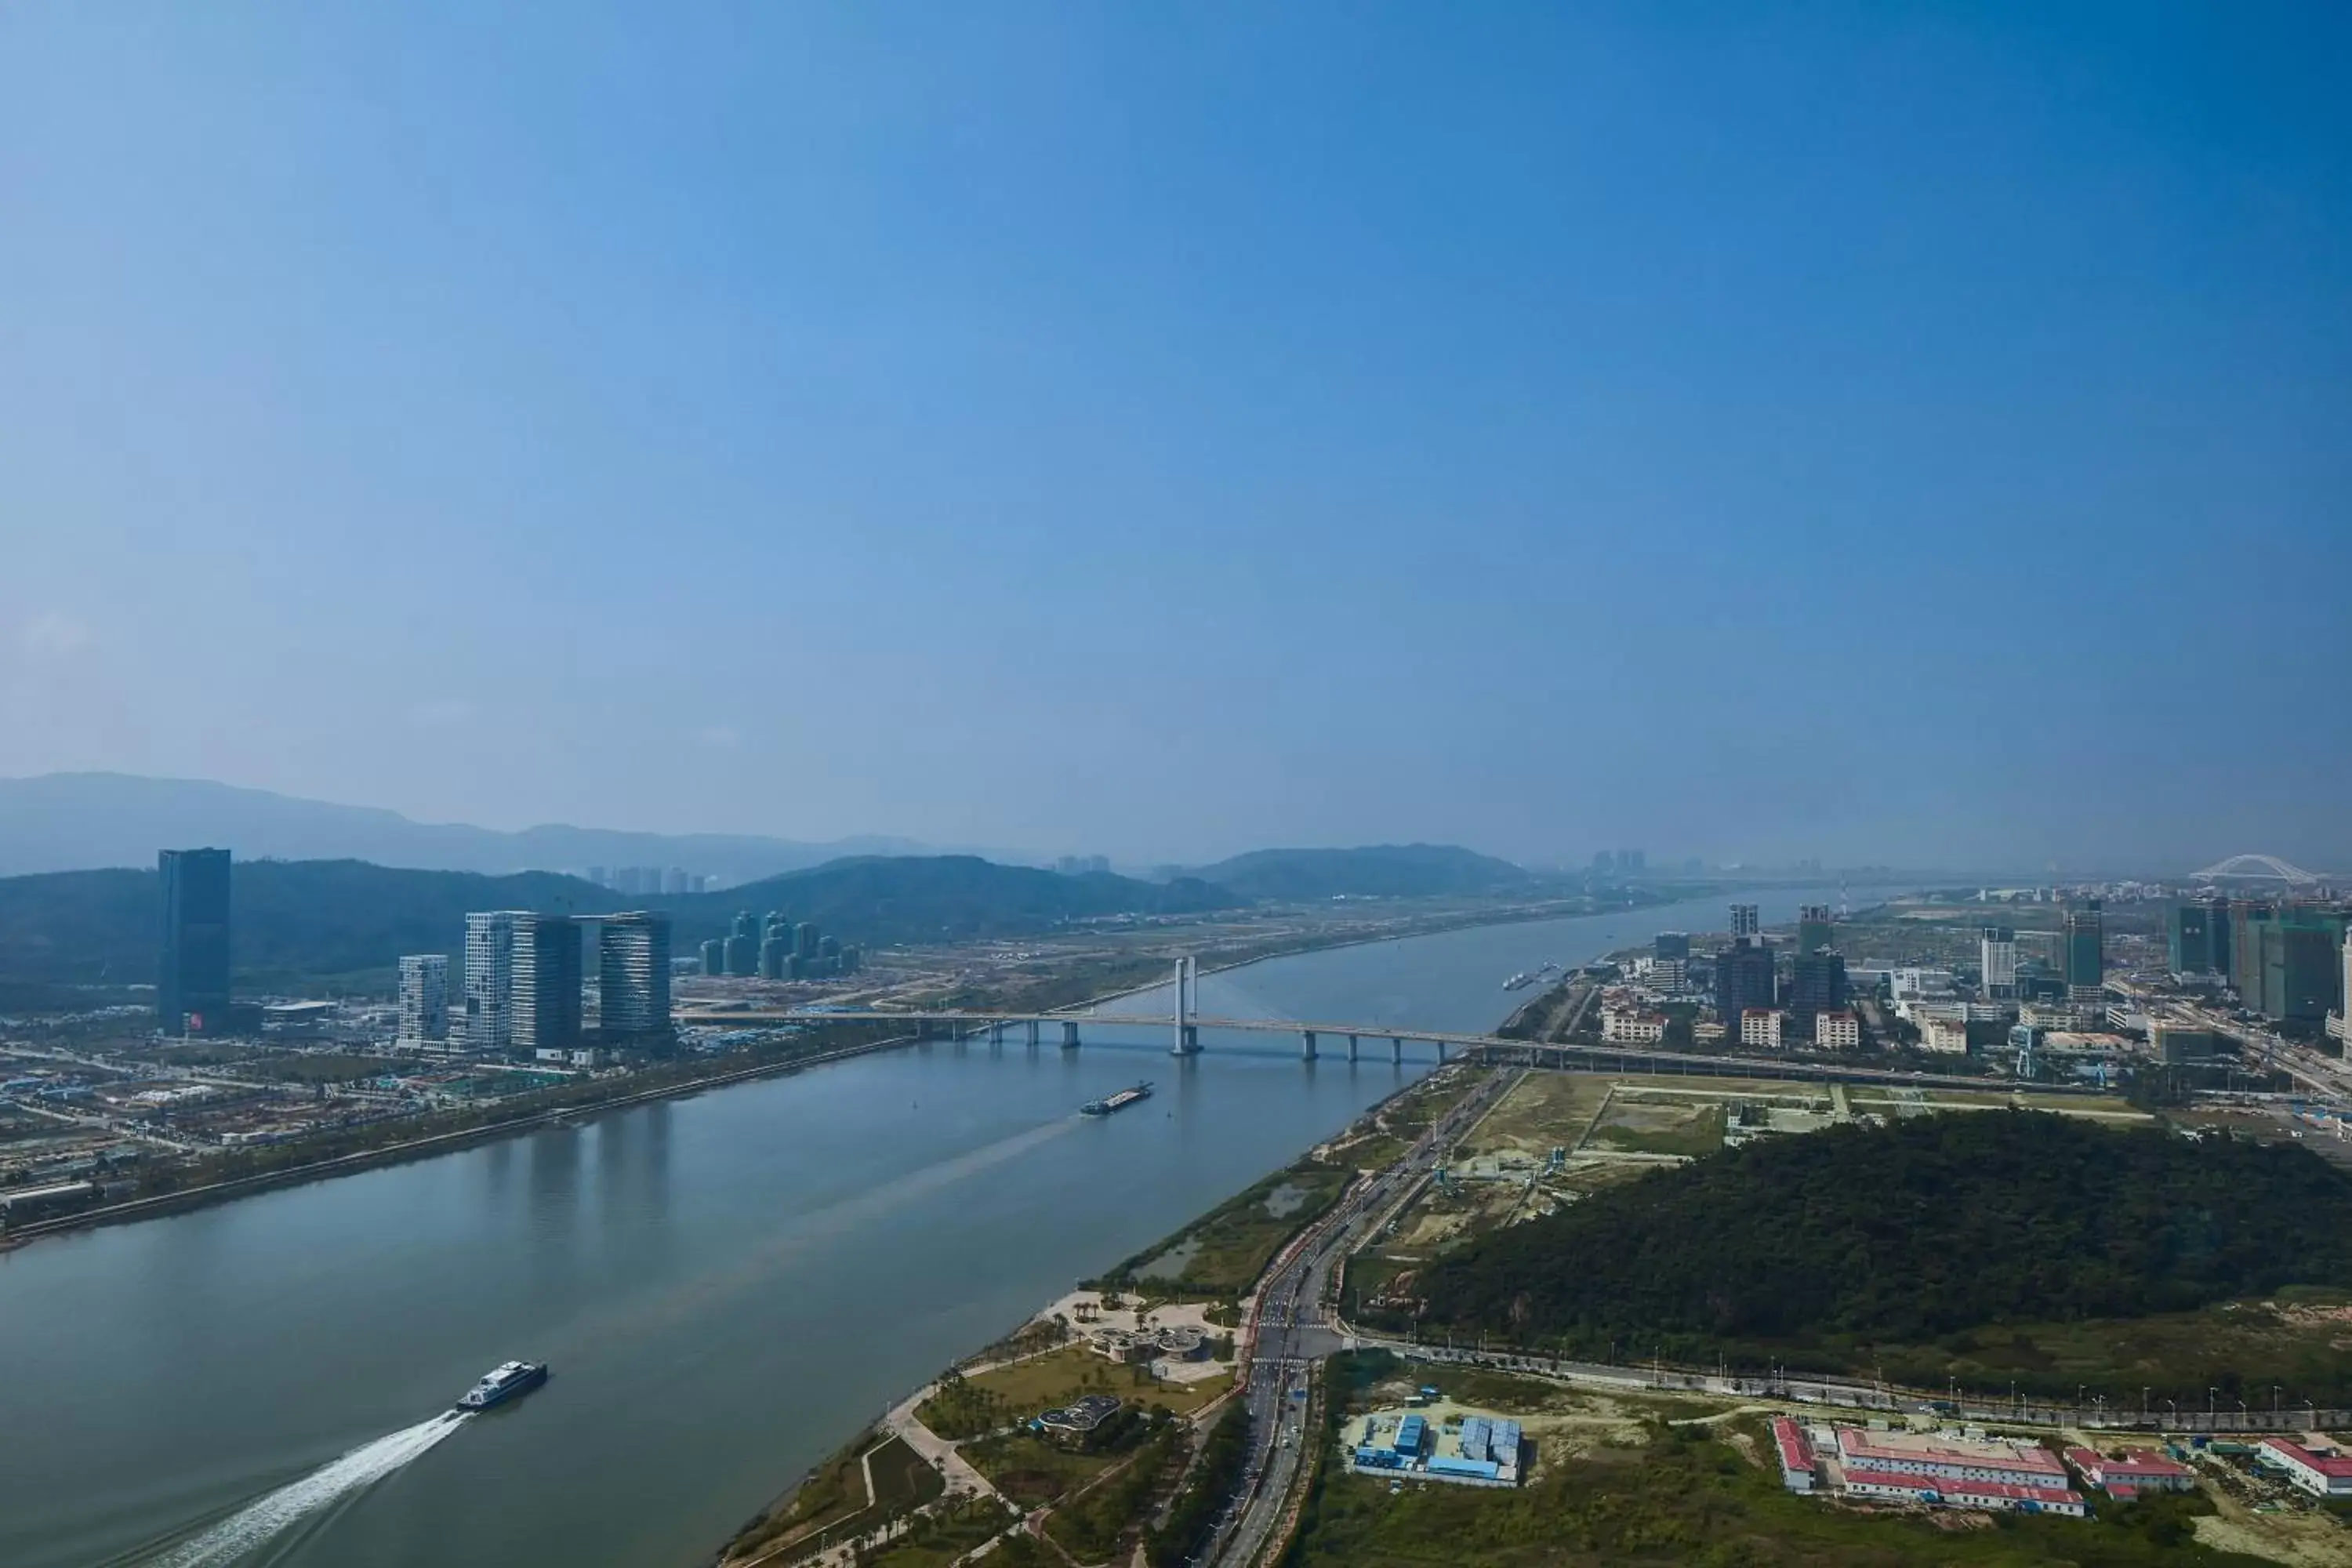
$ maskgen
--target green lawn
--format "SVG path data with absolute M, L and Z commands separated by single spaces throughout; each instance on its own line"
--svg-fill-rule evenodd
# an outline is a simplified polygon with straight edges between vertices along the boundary
M 1144 1516 L 1162 1486 L 1182 1464 L 1187 1447 L 1176 1425 L 1164 1426 L 1128 1461 L 1126 1468 L 1071 1503 L 1055 1510 L 1047 1521 L 1046 1531 L 1079 1563 L 1102 1563 L 1122 1558 L 1131 1535 L 1144 1521 Z
M 962 1445 L 960 1453 L 994 1486 L 1025 1509 L 1050 1502 L 1085 1484 L 1118 1461 L 1119 1454 L 1079 1452 L 1036 1434 L 1022 1432 L 994 1436 Z
M 959 1439 L 994 1430 L 1067 1404 L 1084 1394 L 1105 1394 L 1148 1407 L 1156 1405 L 1184 1415 L 1209 1402 L 1231 1384 L 1229 1374 L 1191 1384 L 1162 1383 L 1151 1377 L 1146 1368 L 1114 1363 L 1081 1345 L 1070 1345 L 1043 1355 L 948 1384 L 916 1412 L 926 1426 L 944 1436 Z
M 920 1517 L 910 1532 L 861 1560 L 866 1568 L 943 1568 L 1013 1525 L 1013 1518 L 992 1501 L 975 1500 Z M 1012 1563 L 1014 1559 L 1003 1557 L 1001 1549 L 986 1561 Z
M 1273 1173 L 1205 1215 L 1153 1248 L 1124 1262 L 1108 1277 L 1124 1287 L 1192 1296 L 1237 1297 L 1245 1292 L 1285 1242 L 1330 1206 L 1352 1177 L 1355 1165 L 1327 1165 L 1307 1161 Z
M 1887 1378 L 1929 1387 L 1953 1379 L 1981 1393 L 2002 1392 L 2012 1378 L 2025 1388 L 2071 1397 L 2078 1384 L 2105 1395 L 2111 1405 L 2137 1409 L 2144 1385 L 2183 1398 L 2186 1392 L 2218 1387 L 2231 1409 L 2239 1398 L 2264 1407 L 2278 1400 L 2341 1405 L 2352 1397 L 2352 1310 L 2341 1319 L 2331 1314 L 2352 1306 L 2352 1292 L 2293 1287 L 2271 1300 L 2224 1303 L 2198 1310 L 2134 1319 L 1999 1325 L 1959 1332 L 1923 1345 L 1864 1348 L 1845 1358 L 1851 1365 L 1884 1364 Z
M 894 1436 L 866 1456 L 866 1463 L 873 1477 L 874 1506 L 884 1512 L 902 1512 L 937 1499 L 944 1492 L 944 1480 L 937 1469 L 901 1439 Z
M 751 1557 L 798 1542 L 813 1552 L 822 1543 L 877 1527 L 886 1518 L 935 1500 L 944 1492 L 944 1480 L 934 1468 L 895 1436 L 876 1446 L 876 1435 L 869 1431 L 822 1463 L 785 1501 L 751 1522 L 728 1546 L 721 1560 Z M 869 1452 L 875 1489 L 875 1505 L 868 1507 L 863 1458 Z

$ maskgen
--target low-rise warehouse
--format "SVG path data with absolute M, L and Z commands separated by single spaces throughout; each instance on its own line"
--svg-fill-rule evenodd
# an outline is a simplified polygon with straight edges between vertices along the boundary
M 1844 1490 L 1848 1495 L 1917 1501 L 1927 1505 L 2052 1513 L 2071 1517 L 2084 1517 L 2088 1511 L 2083 1498 L 2068 1487 L 2042 1487 L 1986 1480 L 1945 1479 L 1920 1475 L 1849 1468 L 1844 1471 Z
M 2120 1458 L 2108 1458 L 2091 1448 L 2076 1447 L 2066 1450 L 2066 1459 L 2089 1485 L 2098 1488 L 2119 1500 L 2130 1500 L 2143 1492 L 2194 1490 L 2197 1483 L 2194 1472 L 2188 1467 L 2147 1448 L 2127 1449 Z
M 1802 1428 L 1792 1419 L 1782 1415 L 1772 1420 L 1772 1433 L 1780 1465 L 1784 1486 L 1790 1491 L 1808 1494 L 1813 1491 L 1817 1477 L 1816 1462 L 1810 1441 Z
M 1955 1481 L 1979 1481 L 2031 1488 L 2069 1489 L 2072 1479 L 2058 1458 L 2038 1445 L 1973 1441 L 1928 1434 L 1865 1431 L 1853 1426 L 1838 1426 L 1836 1440 L 1842 1466 L 1846 1469 Z
M 1517 1486 L 1520 1478 L 1524 1432 L 1518 1422 L 1475 1414 L 1448 1418 L 1441 1428 L 1419 1414 L 1394 1415 L 1377 1412 L 1364 1418 L 1360 1431 L 1348 1447 L 1350 1467 L 1360 1471 L 1394 1476 L 1402 1474 L 1474 1486 Z
M 2296 1485 L 2320 1498 L 2352 1497 L 2352 1458 L 2340 1450 L 2310 1448 L 2289 1438 L 2265 1437 L 2257 1452 L 2263 1462 L 2284 1472 Z
M 1867 1430 L 1848 1426 L 1807 1426 L 1784 1415 L 1770 1424 L 1784 1488 L 1800 1494 L 1904 1501 L 1933 1506 L 2086 1517 L 2088 1510 L 2063 1462 L 2038 1444 L 1983 1439 L 1978 1436 Z M 2119 1485 L 2128 1461 L 2101 1461 L 2117 1471 Z M 2150 1477 L 2168 1461 L 2148 1454 Z

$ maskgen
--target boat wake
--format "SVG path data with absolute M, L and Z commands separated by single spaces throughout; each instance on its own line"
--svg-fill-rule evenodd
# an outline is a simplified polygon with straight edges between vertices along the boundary
M 363 1444 L 304 1477 L 267 1494 L 189 1539 L 145 1559 L 158 1568 L 196 1568 L 236 1562 L 307 1518 L 367 1489 L 403 1468 L 452 1435 L 470 1415 L 446 1411 L 428 1420 Z

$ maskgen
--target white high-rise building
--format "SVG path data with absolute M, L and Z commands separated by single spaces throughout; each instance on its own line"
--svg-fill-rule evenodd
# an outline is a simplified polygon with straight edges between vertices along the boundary
M 399 962 L 399 1043 L 409 1047 L 445 1042 L 449 1033 L 448 959 L 443 954 L 404 955 Z
M 1734 904 L 1730 906 L 1732 922 L 1732 934 L 1735 940 L 1757 936 L 1760 932 L 1759 906 L 1749 904 Z
M 516 910 L 467 913 L 464 956 L 463 995 L 464 1041 L 469 1050 L 504 1053 L 511 1048 L 513 1035 L 514 970 Z
M 1980 931 L 1980 967 L 1984 996 L 1990 1000 L 2012 1000 L 2017 994 L 2018 949 L 2014 929 L 1989 925 Z

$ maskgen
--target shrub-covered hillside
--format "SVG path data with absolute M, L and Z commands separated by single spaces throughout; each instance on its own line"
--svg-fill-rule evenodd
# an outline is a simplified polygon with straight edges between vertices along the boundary
M 1989 1323 L 2134 1317 L 2273 1290 L 2287 1283 L 2352 1285 L 2352 1181 L 2299 1147 L 2191 1142 L 2152 1127 L 2118 1131 L 2049 1113 L 1951 1113 L 1759 1142 L 1601 1193 L 1555 1215 L 1497 1232 L 1427 1268 L 1413 1286 L 1426 1321 L 1503 1331 L 1523 1343 L 1705 1339 L 1755 1343 L 1844 1339 L 1913 1340 Z

